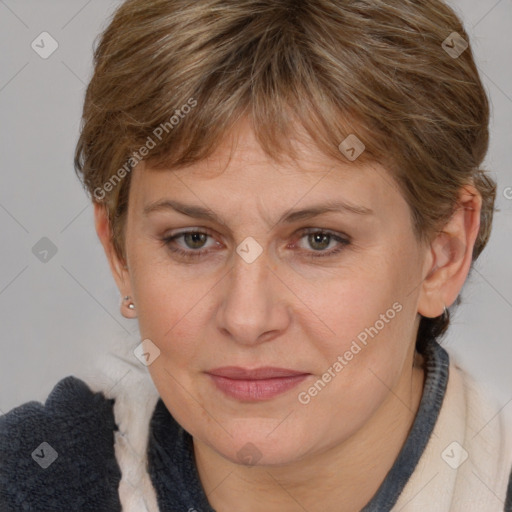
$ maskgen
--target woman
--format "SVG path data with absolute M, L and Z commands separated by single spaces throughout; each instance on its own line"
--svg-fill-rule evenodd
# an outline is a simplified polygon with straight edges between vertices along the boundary
M 95 51 L 95 71 L 85 98 L 82 130 L 76 153 L 76 169 L 94 203 L 96 228 L 121 295 L 123 316 L 137 319 L 142 342 L 105 361 L 104 370 L 88 383 L 71 376 L 58 383 L 44 406 L 30 401 L 0 418 L 0 496 L 5 510 L 248 511 L 512 511 L 512 491 L 506 493 L 512 464 L 510 429 L 499 410 L 439 344 L 473 263 L 485 247 L 491 228 L 496 185 L 480 168 L 488 147 L 489 106 L 462 23 L 444 2 L 307 0 L 302 2 L 258 0 L 128 0 L 120 6 Z

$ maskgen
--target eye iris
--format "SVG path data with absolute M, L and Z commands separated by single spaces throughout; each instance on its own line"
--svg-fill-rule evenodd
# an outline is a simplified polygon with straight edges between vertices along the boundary
M 184 239 L 187 245 L 192 248 L 201 248 L 204 244 L 206 241 L 207 235 L 203 233 L 186 233 L 188 234 L 184 234 Z M 188 243 L 191 241 L 193 243 Z
M 315 234 L 310 234 L 308 238 L 308 242 L 310 243 L 312 248 L 315 250 L 320 250 L 325 249 L 329 244 L 330 240 L 330 236 L 329 234 L 317 233 L 313 233 Z M 315 247 L 316 244 L 320 244 L 320 247 Z

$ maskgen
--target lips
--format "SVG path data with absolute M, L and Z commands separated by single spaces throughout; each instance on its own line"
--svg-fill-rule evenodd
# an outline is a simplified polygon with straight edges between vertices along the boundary
M 308 372 L 304 372 L 281 368 L 271 367 L 262 367 L 250 370 L 239 367 L 232 366 L 226 367 L 219 368 L 206 372 L 212 375 L 238 380 L 259 380 L 289 377 L 294 377 L 300 375 L 306 375 Z
M 206 372 L 210 377 L 218 390 L 222 391 L 226 396 L 241 401 L 252 402 L 268 400 L 287 391 L 292 389 L 309 376 L 310 374 L 298 371 L 288 369 L 271 367 L 263 367 L 251 370 L 238 367 L 224 367 Z

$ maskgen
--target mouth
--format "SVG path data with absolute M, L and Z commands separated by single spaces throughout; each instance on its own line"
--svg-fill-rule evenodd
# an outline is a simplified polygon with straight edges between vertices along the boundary
M 226 395 L 240 401 L 248 401 L 252 402 L 257 401 L 267 400 L 288 391 L 296 386 L 311 374 L 303 372 L 287 369 L 271 367 L 263 367 L 251 370 L 238 367 L 224 367 L 206 372 L 209 376 L 217 388 Z

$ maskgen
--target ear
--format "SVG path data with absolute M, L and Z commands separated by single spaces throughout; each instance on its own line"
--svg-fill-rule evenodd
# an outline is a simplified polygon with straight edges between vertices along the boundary
M 474 245 L 479 232 L 482 200 L 480 193 L 470 184 L 461 189 L 456 210 L 449 221 L 430 243 L 429 252 L 426 263 L 427 276 L 422 283 L 418 306 L 418 311 L 422 316 L 431 318 L 439 316 L 444 312 L 444 306 L 449 307 L 457 298 L 470 270 Z
M 121 314 L 127 318 L 136 318 L 134 310 L 128 307 L 129 301 L 125 301 L 123 297 L 132 296 L 131 283 L 129 277 L 129 271 L 125 261 L 120 258 L 115 250 L 112 240 L 112 232 L 107 209 L 105 204 L 94 202 L 94 208 L 95 226 L 96 232 L 102 244 L 109 263 L 110 269 L 122 297 L 121 307 L 120 305 Z

